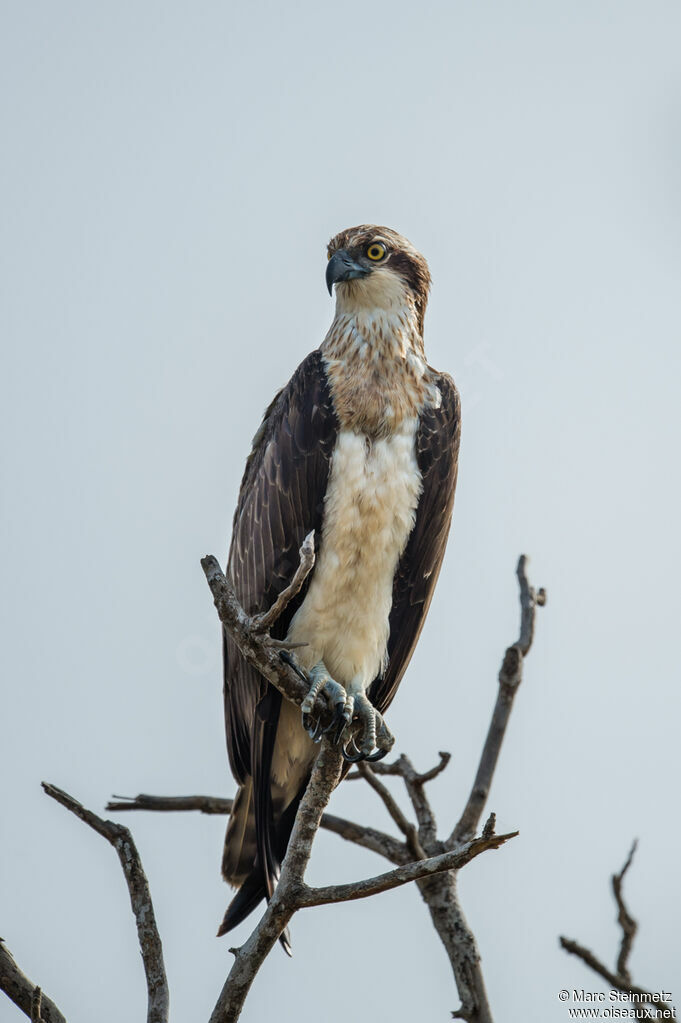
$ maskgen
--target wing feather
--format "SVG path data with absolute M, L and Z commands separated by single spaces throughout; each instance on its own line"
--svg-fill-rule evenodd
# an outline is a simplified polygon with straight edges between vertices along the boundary
M 280 391 L 266 411 L 247 462 L 235 512 L 227 572 L 242 605 L 249 614 L 267 609 L 290 581 L 298 563 L 298 551 L 306 535 L 314 529 L 318 542 L 321 534 L 324 503 L 330 464 L 338 427 L 321 355 L 317 349 L 302 362 L 287 386 Z M 223 636 L 226 739 L 231 767 L 238 782 L 243 786 L 252 778 L 258 849 L 268 868 L 273 864 L 273 827 L 269 775 L 281 697 L 244 659 L 229 636 Z M 286 633 L 291 619 L 304 597 L 305 587 L 277 622 L 272 633 L 281 639 Z

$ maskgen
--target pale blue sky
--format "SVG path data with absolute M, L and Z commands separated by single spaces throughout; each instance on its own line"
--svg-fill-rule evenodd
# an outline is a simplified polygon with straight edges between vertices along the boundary
M 428 356 L 460 382 L 464 414 L 460 479 L 451 542 L 428 625 L 389 718 L 399 744 L 424 769 L 448 748 L 454 763 L 431 789 L 444 827 L 460 812 L 488 721 L 501 654 L 518 628 L 514 565 L 521 550 L 531 555 L 531 579 L 550 591 L 490 801 L 501 829 L 522 832 L 512 844 L 469 865 L 460 879 L 464 907 L 481 945 L 489 994 L 499 1020 L 563 1023 L 558 989 L 603 987 L 556 946 L 559 932 L 580 938 L 613 963 L 618 934 L 607 880 L 637 835 L 641 844 L 626 887 L 640 930 L 631 964 L 639 983 L 681 992 L 678 963 L 679 504 L 681 8 L 674 2 L 478 3 L 188 3 L 3 3 L 0 54 L 3 156 L 0 224 L 3 358 L 1 407 L 4 469 L 3 809 L 2 932 L 23 968 L 55 999 L 72 1023 L 144 1018 L 144 981 L 122 876 L 113 850 L 40 793 L 45 777 L 100 811 L 111 792 L 232 793 L 223 740 L 218 628 L 198 559 L 208 551 L 224 557 L 243 462 L 263 408 L 306 353 L 322 340 L 333 311 L 324 284 L 326 239 L 360 221 L 387 224 L 407 235 L 429 260 L 435 285 L 425 327 Z M 458 1003 L 447 962 L 415 888 L 360 904 L 313 911 L 293 921 L 294 960 L 274 952 L 249 998 L 244 1023 L 266 1018 L 344 1021 L 361 998 L 363 1019 L 444 1019 Z M 148 873 L 165 945 L 175 1021 L 207 1019 L 229 966 L 228 943 L 213 938 L 230 894 L 218 876 L 224 822 L 209 818 L 129 816 Z M 348 879 L 382 871 L 384 862 L 322 834 L 311 869 L 315 881 Z M 370 793 L 346 784 L 333 796 L 334 811 L 375 823 L 387 816 Z M 329 970 L 319 969 L 321 941 L 348 981 L 326 1001 Z M 0 1020 L 23 1019 L 10 1003 L 0 1003 Z

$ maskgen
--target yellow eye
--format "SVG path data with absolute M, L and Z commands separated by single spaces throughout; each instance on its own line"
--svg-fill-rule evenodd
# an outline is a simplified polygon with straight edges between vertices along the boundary
M 378 261 L 384 258 L 386 251 L 385 246 L 379 243 L 373 243 L 367 248 L 366 253 L 367 257 L 373 261 Z

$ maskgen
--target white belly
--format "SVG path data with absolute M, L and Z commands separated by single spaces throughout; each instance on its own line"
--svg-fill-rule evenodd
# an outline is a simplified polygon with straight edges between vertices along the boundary
M 334 450 L 324 510 L 324 521 L 319 554 L 307 596 L 290 624 L 289 639 L 310 644 L 295 653 L 307 669 L 322 659 L 332 677 L 345 686 L 352 682 L 366 687 L 382 671 L 385 662 L 394 575 L 412 529 L 422 486 L 415 453 L 415 435 L 418 424 L 416 418 L 403 421 L 400 431 L 385 439 L 370 441 L 364 435 L 341 430 Z

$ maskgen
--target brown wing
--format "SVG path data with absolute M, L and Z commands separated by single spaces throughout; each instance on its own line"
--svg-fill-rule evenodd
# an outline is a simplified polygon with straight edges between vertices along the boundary
M 243 478 L 236 509 L 227 572 L 242 605 L 249 614 L 268 608 L 292 578 L 299 561 L 299 549 L 307 533 L 314 529 L 317 544 L 320 540 L 329 469 L 338 427 L 320 352 L 316 350 L 303 361 L 285 388 L 273 400 L 256 435 Z M 279 850 L 286 842 L 280 833 L 282 822 L 273 820 L 270 786 L 270 768 L 282 696 L 247 663 L 228 634 L 223 635 L 226 739 L 231 767 L 237 782 L 249 791 L 251 780 L 255 834 L 246 835 L 244 848 L 257 849 L 257 861 L 251 887 L 263 896 L 262 882 L 269 886 L 278 868 Z M 294 614 L 305 596 L 305 587 L 273 627 L 272 635 L 283 639 Z M 236 866 L 227 848 L 222 868 L 230 881 L 246 866 L 242 861 Z M 238 922 L 247 892 L 232 909 L 229 926 Z
M 301 364 L 286 387 L 280 391 L 267 410 L 248 459 L 235 512 L 227 572 L 243 607 L 249 614 L 267 609 L 290 581 L 299 563 L 299 548 L 306 535 L 314 528 L 316 541 L 320 541 L 324 499 L 338 426 L 319 350 L 314 351 Z M 224 676 L 227 743 L 233 774 L 241 785 L 252 772 L 252 739 L 255 707 L 269 688 L 257 671 L 247 664 L 229 637 L 225 636 Z M 304 596 L 304 589 L 277 622 L 272 634 L 280 638 L 285 635 L 291 619 Z
M 457 476 L 460 433 L 460 400 L 453 381 L 447 374 L 441 374 L 435 379 L 443 398 L 439 409 L 427 409 L 422 413 L 416 440 L 416 451 L 423 487 L 414 526 L 395 576 L 387 653 L 388 661 L 384 674 L 373 681 L 369 691 L 370 700 L 382 714 L 390 705 L 414 651 L 430 605 L 445 551 L 451 520 Z

